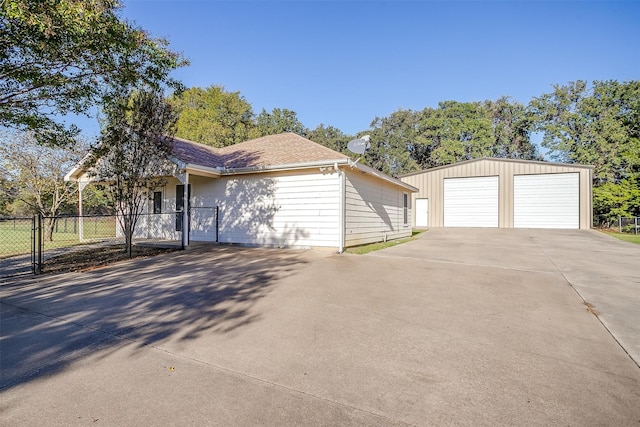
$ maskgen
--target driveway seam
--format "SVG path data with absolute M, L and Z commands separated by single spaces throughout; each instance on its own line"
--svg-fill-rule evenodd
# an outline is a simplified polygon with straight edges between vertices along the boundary
M 418 426 L 415 424 L 408 423 L 404 421 L 391 418 L 385 415 L 351 405 L 343 403 L 290 387 L 285 385 L 254 376 L 249 374 L 224 367 L 216 364 L 204 361 L 178 353 L 173 352 L 167 349 L 161 347 L 150 345 L 145 345 L 170 355 L 195 362 L 212 368 L 236 375 L 242 376 L 250 379 L 290 391 L 295 393 L 304 395 L 336 405 L 365 413 L 396 423 L 401 423 L 408 426 Z
M 532 236 L 531 238 L 532 240 L 544 255 L 554 266 L 582 301 L 586 306 L 588 303 L 580 292 L 568 278 L 561 269 L 556 263 L 547 253 L 542 246 L 539 244 L 538 239 Z M 640 361 L 636 361 L 601 318 L 600 315 L 594 315 L 598 321 L 604 328 L 634 364 L 640 369 Z

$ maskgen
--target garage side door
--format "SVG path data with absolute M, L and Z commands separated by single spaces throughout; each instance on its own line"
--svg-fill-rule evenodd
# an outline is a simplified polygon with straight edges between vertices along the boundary
M 548 228 L 579 229 L 579 173 L 562 173 L 560 174 L 518 175 L 514 176 L 514 228 Z
M 488 177 L 454 178 L 444 178 L 444 227 L 498 227 L 498 176 Z
M 416 198 L 415 219 L 415 227 L 428 227 L 429 223 L 428 218 L 429 220 L 429 199 L 425 198 Z

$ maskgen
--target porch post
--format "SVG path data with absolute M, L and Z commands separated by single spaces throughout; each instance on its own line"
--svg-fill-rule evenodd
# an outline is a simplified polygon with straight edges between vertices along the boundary
M 189 205 L 190 205 L 188 197 L 189 197 L 189 193 L 188 189 L 189 185 L 189 173 L 185 170 L 184 176 L 184 180 L 183 213 L 182 241 L 183 248 L 187 247 L 189 243 Z
M 83 230 L 83 211 L 82 196 L 82 192 L 89 182 L 78 181 L 78 229 L 79 241 L 84 241 Z

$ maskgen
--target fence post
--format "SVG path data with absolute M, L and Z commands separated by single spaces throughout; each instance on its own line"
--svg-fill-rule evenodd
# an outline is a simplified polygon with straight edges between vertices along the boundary
M 41 213 L 38 213 L 36 234 L 37 236 L 37 253 L 36 274 L 41 274 L 42 268 L 42 263 L 43 241 L 42 228 L 43 218 Z
M 36 272 L 36 215 L 32 216 L 31 239 L 31 254 L 32 272 L 35 276 Z
M 634 219 L 635 224 L 633 225 L 635 225 L 634 230 L 635 230 L 635 234 L 638 234 L 638 225 L 639 227 L 638 221 L 639 217 L 635 217 L 635 221 Z
M 622 233 L 622 219 L 620 215 L 619 218 L 619 232 Z

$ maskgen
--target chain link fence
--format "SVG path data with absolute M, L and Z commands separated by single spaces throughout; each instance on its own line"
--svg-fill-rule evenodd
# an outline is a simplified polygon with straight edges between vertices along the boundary
M 116 215 L 91 215 L 93 216 L 23 217 L 0 218 L 0 277 L 8 277 L 20 274 L 32 273 L 38 274 L 47 261 L 60 255 L 81 251 L 86 252 L 95 250 L 97 254 L 107 246 L 125 245 L 125 236 L 122 219 Z M 178 248 L 182 248 L 184 221 L 183 212 L 175 212 L 142 214 L 138 216 L 133 238 L 133 245 Z M 196 241 L 218 242 L 218 207 L 192 207 L 189 211 L 188 219 L 189 237 Z
M 0 259 L 25 254 L 30 254 L 32 250 L 32 243 L 35 224 L 34 217 L 9 217 L 11 218 L 2 217 L 0 220 Z
M 594 228 L 605 230 L 616 231 L 620 233 L 640 234 L 640 217 L 622 217 L 600 216 L 594 216 Z

